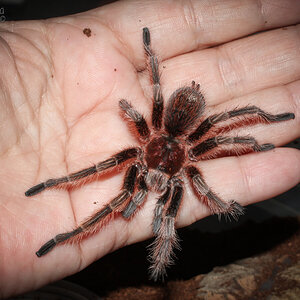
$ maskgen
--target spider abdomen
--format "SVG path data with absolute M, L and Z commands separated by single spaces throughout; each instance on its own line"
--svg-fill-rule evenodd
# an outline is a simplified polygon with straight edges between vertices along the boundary
M 181 168 L 185 160 L 185 151 L 183 147 L 175 140 L 171 138 L 162 136 L 162 137 L 155 138 L 147 145 L 146 150 L 145 157 L 148 167 L 150 168 L 159 170 L 171 176 L 177 173 Z
M 189 128 L 193 126 L 198 119 L 203 113 L 205 104 L 203 95 L 199 90 L 199 85 L 195 85 L 194 81 L 191 87 L 184 87 L 177 90 L 171 95 L 166 111 L 164 120 L 165 128 L 169 135 L 174 137 L 179 136 L 185 133 Z

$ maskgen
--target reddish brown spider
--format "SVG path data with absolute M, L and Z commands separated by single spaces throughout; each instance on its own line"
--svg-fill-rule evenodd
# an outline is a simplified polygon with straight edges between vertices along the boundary
M 258 144 L 254 137 L 246 136 L 234 136 L 222 135 L 232 129 L 252 124 L 285 121 L 295 118 L 294 113 L 285 113 L 274 115 L 267 113 L 255 106 L 249 106 L 210 116 L 204 118 L 205 101 L 198 84 L 193 81 L 190 86 L 180 88 L 173 93 L 164 112 L 164 101 L 161 91 L 158 61 L 150 46 L 150 33 L 148 28 L 143 28 L 143 42 L 153 88 L 152 130 L 150 130 L 143 116 L 137 111 L 123 98 L 119 103 L 120 107 L 136 130 L 141 143 L 140 147 L 126 149 L 93 166 L 62 178 L 50 179 L 31 188 L 24 195 L 32 196 L 50 187 L 65 185 L 99 173 L 122 164 L 130 165 L 126 172 L 121 192 L 105 206 L 95 213 L 73 230 L 68 232 L 59 234 L 42 246 L 35 254 L 39 257 L 45 255 L 56 245 L 70 239 L 95 229 L 95 225 L 101 225 L 115 212 L 119 212 L 124 218 L 129 219 L 141 207 L 145 200 L 149 189 L 153 189 L 160 194 L 155 206 L 152 227 L 153 233 L 156 237 L 151 256 L 151 277 L 155 279 L 165 274 L 167 266 L 171 263 L 173 249 L 177 244 L 175 225 L 176 217 L 182 200 L 184 188 L 182 178 L 186 176 L 199 200 L 209 207 L 211 213 L 219 215 L 223 214 L 236 218 L 243 213 L 243 209 L 236 201 L 225 202 L 208 187 L 200 171 L 193 162 L 229 154 L 240 154 L 253 151 L 266 151 L 274 148 L 273 144 Z M 231 123 L 218 127 L 216 124 L 233 119 Z M 226 148 L 230 144 L 230 149 Z

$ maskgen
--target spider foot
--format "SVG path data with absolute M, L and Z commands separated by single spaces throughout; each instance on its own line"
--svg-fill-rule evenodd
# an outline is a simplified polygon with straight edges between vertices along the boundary
M 55 236 L 55 237 L 44 244 L 36 253 L 37 256 L 40 257 L 46 254 L 52 250 L 56 245 L 65 241 L 75 236 L 83 231 L 82 227 L 78 227 L 72 231 L 64 233 L 59 234 Z
M 150 33 L 148 28 L 146 27 L 144 28 L 143 29 L 143 42 L 145 46 L 150 46 Z
M 232 217 L 236 222 L 240 216 L 243 215 L 245 210 L 240 204 L 233 200 L 232 199 L 229 203 L 229 205 L 228 209 L 224 212 L 225 218 L 226 219 L 230 220 L 230 217 Z
M 253 150 L 257 152 L 266 151 L 268 151 L 273 149 L 276 147 L 272 144 L 269 143 L 265 144 L 260 145 L 256 144 L 253 146 Z
M 279 114 L 277 115 L 277 119 L 280 121 L 284 121 L 288 120 L 295 119 L 295 114 L 293 113 L 282 113 L 284 114 Z
M 259 110 L 258 114 L 263 118 L 266 120 L 270 122 L 277 122 L 290 120 L 295 118 L 295 114 L 293 113 L 285 113 L 274 115 L 269 114 L 263 111 Z
M 244 209 L 240 204 L 233 200 L 232 200 L 227 203 L 224 202 L 219 199 L 219 201 L 217 201 L 213 204 L 210 205 L 210 208 L 213 213 L 217 214 L 217 215 L 220 221 L 222 215 L 224 215 L 224 216 L 226 220 L 230 220 L 232 218 L 231 217 L 236 221 L 238 220 L 239 216 L 243 215 L 244 211 Z
M 156 281 L 162 280 L 161 281 L 163 282 L 165 277 L 167 276 L 166 265 L 155 263 L 156 264 L 152 264 L 149 268 L 149 270 L 150 276 L 149 274 L 149 279 Z
M 150 278 L 156 281 L 159 279 L 163 280 L 163 279 L 166 274 L 166 268 L 173 263 L 174 252 L 174 248 L 180 248 L 179 246 L 178 239 L 175 228 L 175 219 L 172 217 L 166 217 L 162 223 L 158 235 L 153 243 L 150 245 L 151 249 L 150 261 L 152 265 L 149 267 L 150 273 Z
M 41 247 L 36 253 L 37 256 L 40 257 L 46 254 L 53 249 L 56 245 L 56 243 L 54 239 L 52 239 L 50 240 Z
M 44 183 L 39 183 L 41 184 L 36 185 L 29 189 L 25 192 L 25 196 L 29 197 L 32 196 L 33 196 L 43 191 L 46 187 Z

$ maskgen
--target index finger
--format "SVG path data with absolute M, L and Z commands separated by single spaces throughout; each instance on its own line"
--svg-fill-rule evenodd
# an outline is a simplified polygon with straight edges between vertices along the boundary
M 243 1 L 235 0 L 225 1 L 221 0 L 209 1 L 176 1 L 127 1 L 115 3 L 89 13 L 94 15 L 115 33 L 123 46 L 121 50 L 138 68 L 144 65 L 144 53 L 140 43 L 140 34 L 143 27 L 149 27 L 151 31 L 155 48 L 159 49 L 160 59 L 165 59 L 197 49 L 205 48 L 216 45 L 260 31 L 298 23 L 300 19 L 300 2 L 296 0 L 257 1 L 247 0 Z

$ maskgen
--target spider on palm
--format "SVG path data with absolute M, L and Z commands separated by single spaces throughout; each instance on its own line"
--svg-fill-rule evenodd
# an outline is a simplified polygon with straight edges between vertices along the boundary
M 148 190 L 152 189 L 159 194 L 155 207 L 152 225 L 152 230 L 156 238 L 154 242 L 151 257 L 151 277 L 155 280 L 166 273 L 166 268 L 172 261 L 173 248 L 177 245 L 175 222 L 184 193 L 183 177 L 188 178 L 191 186 L 198 197 L 214 214 L 231 216 L 235 219 L 244 212 L 242 206 L 233 200 L 226 202 L 213 192 L 206 183 L 200 171 L 194 162 L 208 159 L 225 155 L 240 154 L 253 151 L 266 151 L 274 148 L 273 144 L 258 144 L 254 137 L 246 136 L 230 136 L 225 133 L 237 128 L 254 124 L 284 121 L 295 118 L 293 113 L 285 113 L 274 115 L 268 113 L 255 106 L 250 106 L 204 117 L 205 101 L 198 84 L 193 81 L 191 85 L 177 89 L 171 96 L 165 110 L 163 96 L 161 91 L 158 59 L 150 47 L 150 33 L 148 28 L 143 28 L 143 42 L 153 89 L 152 130 L 148 125 L 143 116 L 124 99 L 120 100 L 119 104 L 126 117 L 136 130 L 140 143 L 140 147 L 128 148 L 93 166 L 71 174 L 62 178 L 50 179 L 31 188 L 24 195 L 32 196 L 50 187 L 65 185 L 102 172 L 120 165 L 128 165 L 121 192 L 107 204 L 88 218 L 79 226 L 71 231 L 57 235 L 42 246 L 35 254 L 39 257 L 45 255 L 58 244 L 92 231 L 105 223 L 113 213 L 118 212 L 126 219 L 130 219 L 146 200 Z

